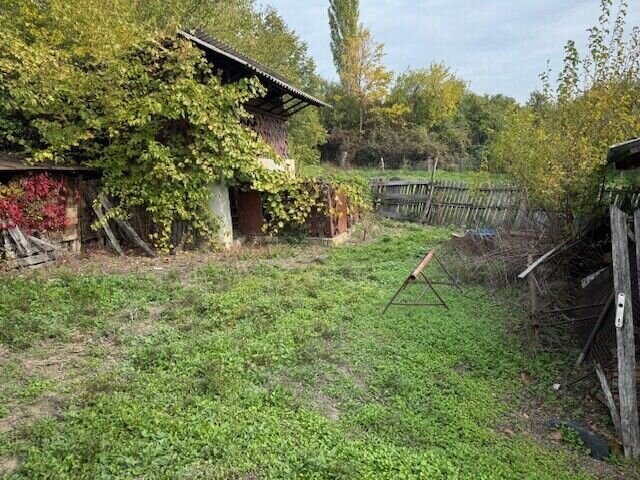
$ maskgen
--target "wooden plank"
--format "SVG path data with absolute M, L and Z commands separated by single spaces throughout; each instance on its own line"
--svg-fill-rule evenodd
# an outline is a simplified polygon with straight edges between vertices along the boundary
M 566 241 L 559 245 L 553 248 L 540 257 L 535 261 L 528 266 L 528 268 L 519 275 L 518 278 L 523 279 L 527 277 L 531 272 L 560 249 L 562 245 L 566 244 Z
M 530 317 L 531 325 L 536 345 L 539 344 L 540 332 L 540 324 L 538 316 L 538 292 L 537 283 L 534 275 L 530 274 L 528 279 L 530 302 Z M 528 263 L 530 266 L 533 262 L 533 255 L 529 254 L 528 257 Z
M 625 293 L 624 319 L 622 327 L 616 327 L 618 367 L 618 384 L 620 407 L 621 428 L 625 457 L 635 459 L 640 458 L 640 425 L 638 419 L 635 348 L 632 302 L 631 278 L 627 232 L 627 215 L 619 208 L 611 205 L 610 209 L 614 282 L 616 297 L 621 293 Z M 640 236 L 640 217 L 637 210 L 633 217 L 636 222 L 636 229 Z
M 458 182 L 452 182 L 452 187 L 451 191 L 450 204 L 448 219 L 447 224 L 450 225 L 454 225 L 456 220 L 459 207 L 458 202 L 460 196 L 464 191 L 457 188 L 461 184 Z
M 384 193 L 382 194 L 378 194 L 378 199 L 389 203 L 416 204 L 422 204 L 426 203 L 429 199 L 429 195 L 414 195 L 403 193 Z
M 456 225 L 462 226 L 466 225 L 466 218 L 467 220 L 469 210 L 472 208 L 474 202 L 472 201 L 470 188 L 468 188 L 462 192 L 460 198 L 459 196 L 458 202 L 466 204 L 463 207 L 459 209 L 458 216 L 456 220 Z
M 434 251 L 432 250 L 428 252 L 415 269 L 410 275 L 409 278 L 415 281 L 422 272 L 428 265 L 432 259 L 434 255 Z
M 48 241 L 34 236 L 28 235 L 27 238 L 39 249 L 44 252 L 59 251 L 63 250 L 61 246 L 52 243 Z
M 596 362 L 596 373 L 600 382 L 607 405 L 610 411 L 610 413 L 614 426 L 617 435 L 621 437 L 621 421 L 619 413 L 612 393 L 608 383 L 604 372 L 600 364 Z
M 24 236 L 21 230 L 16 226 L 12 227 L 7 229 L 7 230 L 16 247 L 19 256 L 26 256 L 31 255 L 36 252 L 31 246 L 27 239 Z
M 445 181 L 445 187 L 446 187 L 444 196 L 445 200 L 444 201 L 445 205 L 443 209 L 442 216 L 441 225 L 447 225 L 451 208 L 450 206 L 452 198 L 453 191 L 452 186 L 453 181 Z
M 433 198 L 435 177 L 436 172 L 438 163 L 438 158 L 436 158 L 434 163 L 430 181 L 428 198 L 427 199 L 424 209 L 420 218 L 420 223 L 425 223 L 430 209 Z
M 117 253 L 121 256 L 125 256 L 125 255 L 122 249 L 113 232 L 105 219 L 104 214 L 102 210 L 102 205 L 97 205 L 92 202 L 92 207 L 99 221 L 103 223 L 103 229 L 108 238 L 111 245 Z
M 129 223 L 125 220 L 116 218 L 115 221 L 124 231 L 129 237 L 135 243 L 150 257 L 156 257 L 156 253 L 152 250 L 148 244 L 141 239 L 141 238 Z M 108 212 L 112 207 L 112 206 L 108 199 L 103 195 L 100 200 L 106 212 Z
M 17 254 L 14 246 L 10 239 L 9 233 L 5 230 L 2 230 L 3 249 L 5 253 L 5 258 L 9 259 L 13 259 L 17 257 Z
M 28 268 L 36 266 L 41 264 L 50 262 L 55 259 L 47 253 L 40 253 L 40 254 L 24 257 L 17 258 L 6 262 L 7 267 L 11 269 L 24 268 Z
M 399 187 L 413 185 L 428 185 L 430 181 L 426 180 L 387 180 L 381 181 L 372 182 L 372 186 L 393 187 Z

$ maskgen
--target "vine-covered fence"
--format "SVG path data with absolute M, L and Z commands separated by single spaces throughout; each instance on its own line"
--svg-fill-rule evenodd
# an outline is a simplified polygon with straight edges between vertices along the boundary
M 473 227 L 541 230 L 546 224 L 546 216 L 541 212 L 529 212 L 519 189 L 510 185 L 474 187 L 463 182 L 443 181 L 432 182 L 428 180 L 380 180 L 372 182 L 373 196 L 377 212 L 386 217 L 400 220 L 419 221 L 433 225 L 451 225 Z

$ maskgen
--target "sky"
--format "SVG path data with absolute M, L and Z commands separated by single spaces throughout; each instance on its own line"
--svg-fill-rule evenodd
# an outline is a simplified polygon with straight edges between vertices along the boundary
M 385 64 L 397 73 L 412 68 L 426 66 L 435 61 L 443 61 L 468 83 L 472 91 L 489 94 L 504 93 L 524 103 L 532 90 L 540 87 L 539 74 L 544 71 L 549 59 L 554 79 L 562 65 L 563 48 L 567 40 L 574 39 L 581 50 L 585 49 L 587 37 L 586 29 L 596 23 L 599 15 L 599 0 L 589 0 L 360 0 L 360 20 L 370 29 L 375 40 L 385 44 Z M 335 79 L 336 75 L 329 46 L 329 31 L 327 15 L 328 0 L 269 0 L 260 2 L 274 6 L 288 23 L 307 44 L 322 76 Z M 635 25 L 640 25 L 640 0 L 629 0 L 628 31 Z

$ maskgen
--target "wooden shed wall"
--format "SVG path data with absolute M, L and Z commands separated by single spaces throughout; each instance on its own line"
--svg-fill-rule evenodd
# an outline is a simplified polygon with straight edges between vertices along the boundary
M 286 120 L 280 117 L 257 111 L 252 111 L 252 118 L 244 120 L 244 124 L 256 132 L 280 155 L 285 158 L 288 158 L 288 140 Z

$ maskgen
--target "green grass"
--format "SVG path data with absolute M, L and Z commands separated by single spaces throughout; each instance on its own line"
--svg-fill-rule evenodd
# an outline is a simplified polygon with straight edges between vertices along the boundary
M 179 275 L 72 276 L 68 274 L 5 279 L 0 294 L 0 323 L 3 327 L 2 341 L 15 354 L 34 351 L 44 338 L 63 344 L 78 330 L 112 336 L 122 356 L 114 370 L 93 373 L 71 387 L 58 418 L 47 417 L 0 435 L 0 457 L 20 458 L 20 466 L 11 479 L 68 478 L 72 479 L 121 478 L 170 479 L 305 478 L 551 479 L 555 480 L 589 478 L 574 466 L 579 454 L 568 448 L 550 450 L 516 427 L 514 436 L 503 435 L 499 428 L 521 404 L 528 391 L 519 378 L 523 370 L 542 384 L 554 374 L 553 363 L 529 358 L 506 327 L 521 315 L 499 305 L 481 288 L 468 288 L 464 295 L 448 287 L 442 290 L 451 308 L 393 308 L 383 317 L 380 310 L 398 285 L 425 251 L 450 236 L 447 230 L 394 226 L 366 245 L 352 245 L 330 250 L 323 260 L 296 267 L 257 257 L 249 270 L 232 261 L 201 266 L 186 281 Z M 13 405 L 57 388 L 44 379 L 17 382 L 24 374 L 13 362 L 3 364 L 0 379 L 22 386 L 3 395 Z M 132 307 L 146 313 L 161 309 L 153 329 L 142 334 L 118 326 L 130 322 Z M 303 246 L 286 249 L 291 254 L 303 252 Z
M 335 174 L 358 175 L 370 180 L 379 179 L 427 180 L 431 179 L 431 172 L 424 170 L 402 169 L 390 169 L 382 170 L 375 168 L 355 168 L 346 172 L 333 165 L 324 163 L 320 165 L 304 166 L 303 173 L 311 175 Z M 508 179 L 504 175 L 498 174 L 491 174 L 479 171 L 453 171 L 437 170 L 435 178 L 438 181 L 450 181 L 474 183 L 478 184 L 495 183 L 507 183 Z

